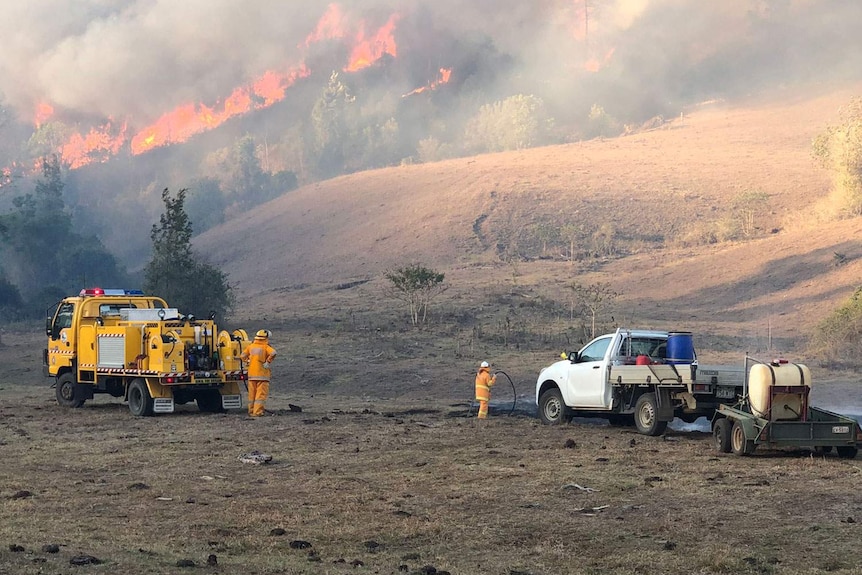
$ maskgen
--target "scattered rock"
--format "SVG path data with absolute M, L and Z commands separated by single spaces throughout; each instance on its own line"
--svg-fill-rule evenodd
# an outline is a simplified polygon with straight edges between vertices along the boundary
M 291 412 L 300 412 L 300 413 L 304 410 L 300 406 L 292 404 L 288 404 L 288 406 Z
M 658 482 L 662 482 L 663 478 L 659 476 L 650 476 L 644 478 L 644 483 L 649 486 L 652 486 L 652 484 Z
M 193 504 L 197 502 L 196 501 L 194 497 L 188 497 L 185 501 L 185 503 L 189 504 Z
M 177 561 L 176 566 L 179 567 L 184 568 L 188 568 L 195 567 L 196 565 L 194 561 L 190 559 L 181 559 Z
M 22 546 L 17 544 L 10 544 L 9 547 L 9 551 L 15 553 L 24 552 L 25 550 L 26 549 Z
M 21 499 L 28 498 L 33 496 L 33 493 L 27 490 L 19 490 L 10 497 L 11 499 L 16 500 Z
M 569 438 L 570 439 L 567 439 L 564 445 L 564 447 L 568 449 L 572 449 L 576 447 L 576 443 L 573 439 Z
M 631 447 L 635 447 L 637 443 L 635 439 L 633 438 L 632 438 L 629 443 L 630 448 Z
M 306 541 L 300 540 L 294 540 L 289 543 L 290 548 L 295 549 L 308 549 L 313 547 L 311 543 Z
M 59 552 L 60 548 L 61 547 L 57 544 L 46 544 L 41 547 L 42 552 L 54 554 Z
M 286 530 L 282 528 L 274 528 L 269 532 L 270 536 L 282 536 L 286 534 Z
M 401 572 L 407 572 L 410 570 L 409 569 L 408 565 L 404 564 L 400 564 L 398 567 L 398 571 Z
M 364 562 L 359 559 L 354 559 L 351 563 L 351 564 L 354 568 L 361 567 L 365 565 Z
M 408 553 L 402 556 L 401 559 L 405 561 L 416 561 L 420 559 L 420 554 L 415 552 L 411 552 L 413 553 Z
M 308 558 L 307 556 L 308 561 L 313 562 L 317 562 L 321 561 L 321 558 L 318 553 L 314 550 L 310 550 L 308 553 Z
M 243 463 L 246 463 L 258 465 L 269 463 L 272 459 L 272 456 L 267 454 L 262 453 L 256 450 L 238 456 L 238 460 Z
M 412 516 L 412 514 L 406 511 L 402 510 L 397 510 L 393 512 L 393 515 L 400 517 L 408 517 Z
M 140 482 L 136 482 L 128 486 L 128 490 L 132 491 L 141 490 L 145 490 L 150 489 L 150 486 L 144 483 Z
M 672 541 L 665 541 L 663 545 L 663 549 L 668 551 L 673 550 L 676 548 L 676 543 Z
M 420 569 L 419 573 L 423 575 L 438 575 L 438 572 L 436 568 L 432 565 L 425 565 Z
M 71 565 L 81 566 L 86 565 L 97 565 L 103 562 L 99 559 L 90 555 L 79 555 L 72 557 L 69 561 Z
M 856 520 L 851 516 L 852 517 L 848 517 L 844 520 L 842 522 L 850 524 L 856 523 Z
M 374 553 L 378 551 L 383 546 L 377 542 L 373 540 L 368 541 L 364 542 L 364 546 L 368 552 Z
M 608 458 L 604 457 L 599 457 L 594 460 L 597 462 L 608 462 L 609 460 Z
M 216 555 L 214 554 L 210 554 L 207 558 L 206 564 L 209 566 L 214 566 L 218 565 L 218 560 Z

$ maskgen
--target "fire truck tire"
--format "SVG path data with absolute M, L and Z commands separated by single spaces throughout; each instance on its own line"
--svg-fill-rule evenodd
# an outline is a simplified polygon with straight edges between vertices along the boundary
M 128 401 L 130 411 L 134 416 L 144 417 L 153 415 L 153 400 L 149 392 L 146 382 L 142 379 L 135 379 L 129 384 Z
M 851 446 L 838 446 L 836 449 L 839 458 L 848 459 L 852 459 L 856 457 L 858 452 L 858 448 Z
M 56 396 L 59 405 L 69 408 L 79 408 L 83 406 L 86 400 L 81 399 L 76 399 L 76 388 L 77 384 L 72 373 L 66 372 L 58 378 L 55 386 Z
M 722 453 L 731 453 L 731 421 L 724 417 L 723 418 L 716 420 L 713 426 L 713 440 L 716 450 Z
M 650 436 L 659 436 L 666 430 L 668 421 L 659 421 L 658 416 L 658 407 L 655 393 L 644 393 L 638 399 L 635 406 L 635 412 L 634 417 L 636 426 L 639 433 Z
M 208 390 L 203 392 L 199 392 L 196 397 L 196 402 L 198 407 L 201 412 L 210 413 L 219 413 L 224 411 L 222 404 L 222 397 L 218 390 Z
M 756 447 L 754 440 L 746 439 L 744 429 L 742 425 L 739 421 L 735 421 L 731 430 L 731 447 L 734 454 L 744 456 L 750 455 L 755 451 Z
M 571 419 L 571 410 L 565 404 L 560 391 L 554 387 L 543 392 L 539 399 L 538 410 L 539 418 L 543 423 L 551 425 L 559 425 L 568 423 Z

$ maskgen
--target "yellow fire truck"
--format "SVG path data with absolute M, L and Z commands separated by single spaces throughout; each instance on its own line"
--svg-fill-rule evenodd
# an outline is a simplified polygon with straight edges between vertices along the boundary
M 213 318 L 201 320 L 169 307 L 162 298 L 146 295 L 139 290 L 114 290 L 95 288 L 82 290 L 78 296 L 66 297 L 49 309 L 46 324 L 48 342 L 43 354 L 43 375 L 55 379 L 56 399 L 61 406 L 78 408 L 99 392 L 126 399 L 133 416 L 148 416 L 158 413 L 172 413 L 176 405 L 195 401 L 201 412 L 219 412 L 243 407 L 240 387 L 247 378 L 239 355 L 249 340 L 246 330 L 218 331 Z

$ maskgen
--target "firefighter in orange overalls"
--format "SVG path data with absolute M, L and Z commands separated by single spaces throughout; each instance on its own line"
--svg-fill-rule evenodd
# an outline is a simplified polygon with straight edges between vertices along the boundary
M 271 374 L 270 366 L 276 355 L 276 350 L 269 345 L 268 341 L 271 334 L 268 330 L 259 330 L 256 334 L 253 342 L 244 349 L 241 355 L 242 361 L 247 362 L 248 376 L 248 412 L 250 417 L 258 417 L 264 415 L 265 402 L 268 397 Z
M 496 375 L 491 375 L 489 369 L 489 364 L 486 360 L 481 363 L 475 381 L 475 397 L 479 404 L 478 418 L 483 419 L 487 418 L 488 410 L 488 404 L 490 400 L 490 388 L 496 383 Z

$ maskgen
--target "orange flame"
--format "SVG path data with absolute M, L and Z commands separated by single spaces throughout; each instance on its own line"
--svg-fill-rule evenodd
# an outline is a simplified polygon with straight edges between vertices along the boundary
M 37 105 L 34 117 L 34 123 L 37 128 L 47 121 L 54 113 L 54 108 L 49 104 L 45 102 L 42 102 Z
M 78 168 L 93 162 L 106 161 L 109 156 L 117 154 L 128 141 L 133 156 L 162 146 L 185 141 L 193 135 L 215 128 L 234 116 L 270 106 L 284 98 L 286 90 L 299 79 L 310 75 L 310 69 L 302 62 L 285 73 L 268 71 L 244 87 L 237 88 L 221 103 L 211 107 L 200 103 L 186 103 L 163 115 L 151 125 L 139 131 L 128 139 L 125 125 L 118 131 L 114 130 L 110 121 L 83 134 L 74 134 L 59 150 L 63 161 L 71 168 Z M 398 56 L 393 33 L 400 16 L 394 13 L 372 36 L 365 36 L 366 25 L 364 21 L 359 22 L 354 44 L 345 71 L 355 72 L 371 65 L 385 55 Z M 322 40 L 348 38 L 351 34 L 347 19 L 339 4 L 332 3 L 327 8 L 312 32 L 298 48 L 302 49 Z M 46 103 L 37 107 L 34 121 L 37 127 L 54 114 L 53 107 Z M 448 81 L 451 70 L 440 69 L 440 79 L 423 89 L 431 89 Z
M 371 65 L 386 54 L 397 57 L 397 47 L 393 35 L 394 28 L 399 18 L 399 14 L 392 14 L 385 25 L 378 30 L 372 37 L 366 39 L 363 24 L 356 38 L 356 44 L 351 53 L 348 64 L 343 70 L 350 72 L 358 71 Z
M 452 69 L 444 68 L 440 68 L 438 74 L 438 79 L 424 86 L 415 89 L 401 96 L 403 98 L 429 90 L 433 90 L 440 86 L 440 85 L 448 83 L 451 77 Z

